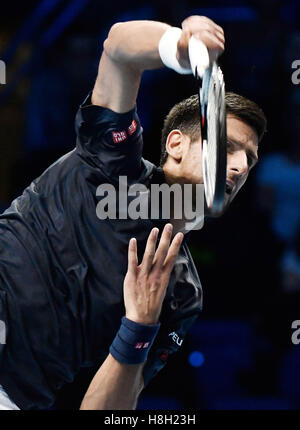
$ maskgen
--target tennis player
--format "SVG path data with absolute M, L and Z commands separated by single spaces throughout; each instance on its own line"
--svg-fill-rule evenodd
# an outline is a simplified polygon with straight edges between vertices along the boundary
M 188 330 L 199 315 L 202 305 L 202 292 L 199 278 L 181 230 L 186 220 L 173 226 L 173 220 L 131 219 L 98 219 L 96 212 L 98 186 L 107 183 L 117 187 L 119 176 L 126 176 L 129 184 L 143 184 L 148 188 L 153 184 L 203 184 L 201 166 L 201 138 L 199 130 L 198 98 L 194 96 L 176 105 L 166 118 L 162 135 L 161 167 L 157 167 L 142 158 L 142 129 L 136 112 L 136 99 L 143 71 L 167 66 L 180 73 L 189 73 L 188 41 L 193 34 L 218 56 L 224 49 L 223 29 L 207 18 L 193 15 L 182 22 L 182 29 L 175 29 L 161 22 L 136 21 L 117 24 L 112 27 L 105 42 L 94 89 L 80 107 L 76 119 L 77 147 L 51 166 L 22 193 L 0 217 L 0 318 L 6 325 L 6 343 L 0 344 L 0 404 L 3 409 L 48 409 L 54 404 L 57 392 L 65 383 L 71 382 L 82 366 L 98 365 L 99 369 L 82 401 L 81 409 L 134 409 L 142 389 L 167 362 L 168 356 L 179 349 Z M 251 169 L 257 161 L 258 143 L 265 131 L 265 116 L 253 102 L 234 94 L 228 94 L 226 99 L 228 139 L 227 206 L 245 182 Z

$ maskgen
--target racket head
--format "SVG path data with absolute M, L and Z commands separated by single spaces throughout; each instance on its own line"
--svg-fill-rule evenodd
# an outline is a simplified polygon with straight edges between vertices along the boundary
M 206 205 L 208 213 L 214 216 L 219 216 L 223 211 L 226 200 L 226 179 L 227 157 L 227 141 L 226 118 L 225 91 L 225 86 L 222 71 L 214 61 L 210 67 L 206 69 L 199 87 L 200 118 L 202 142 L 202 166 Z

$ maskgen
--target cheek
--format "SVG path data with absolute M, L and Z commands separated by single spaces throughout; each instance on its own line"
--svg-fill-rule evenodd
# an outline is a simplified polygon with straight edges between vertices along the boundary
M 199 151 L 191 151 L 182 166 L 183 170 L 183 175 L 187 180 L 190 183 L 202 183 L 203 179 L 202 178 L 202 161 L 201 152 L 199 155 Z
M 202 159 L 201 154 L 197 153 L 193 154 L 192 153 L 189 161 L 189 164 L 186 166 L 188 170 L 189 173 L 193 175 L 196 174 L 201 174 L 202 170 Z
M 190 183 L 203 183 L 202 172 L 202 147 L 201 142 L 193 142 L 189 147 L 182 161 L 181 166 L 181 173 L 184 178 Z
M 190 148 L 189 155 L 189 159 L 191 164 L 197 164 L 197 165 L 201 164 L 202 160 L 202 148 L 201 144 L 193 144 Z

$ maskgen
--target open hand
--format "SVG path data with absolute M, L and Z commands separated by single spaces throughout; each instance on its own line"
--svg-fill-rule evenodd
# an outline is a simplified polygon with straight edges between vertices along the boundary
M 176 260 L 183 238 L 183 233 L 177 233 L 170 244 L 173 228 L 172 224 L 166 224 L 156 251 L 156 244 L 159 229 L 155 228 L 150 232 L 147 242 L 142 262 L 138 266 L 137 249 L 137 244 L 136 239 L 131 239 L 129 243 L 128 256 L 128 269 L 124 281 L 124 297 L 126 317 L 131 320 L 141 324 L 157 324 L 168 284 L 170 275 Z

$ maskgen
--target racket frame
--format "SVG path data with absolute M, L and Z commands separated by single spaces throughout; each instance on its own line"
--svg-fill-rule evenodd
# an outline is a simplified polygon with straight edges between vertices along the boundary
M 205 71 L 201 79 L 196 70 L 195 76 L 198 86 L 198 90 L 200 113 L 200 122 L 202 142 L 202 166 L 206 204 L 208 214 L 215 216 L 219 216 L 223 211 L 226 199 L 226 177 L 227 155 L 227 140 L 226 117 L 225 94 L 225 86 L 222 71 L 214 61 Z M 208 122 L 209 98 L 209 91 L 213 91 L 217 92 L 216 117 L 216 138 L 217 142 L 216 161 L 216 176 L 213 186 L 214 190 L 211 193 L 211 179 L 209 175 L 209 168 L 207 164 L 208 159 L 207 154 L 209 142 L 208 130 L 209 126 Z

